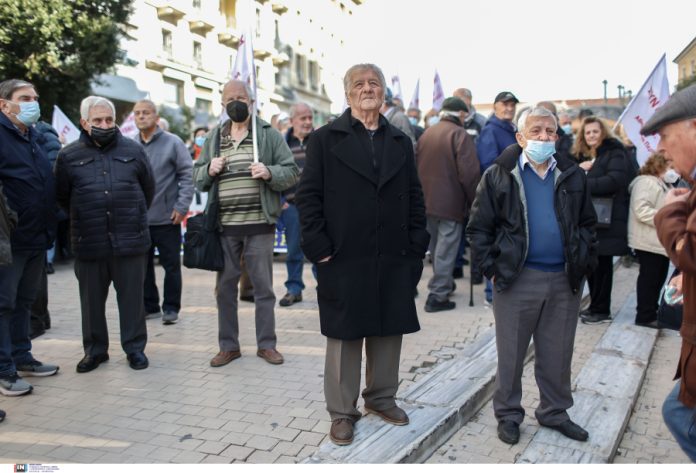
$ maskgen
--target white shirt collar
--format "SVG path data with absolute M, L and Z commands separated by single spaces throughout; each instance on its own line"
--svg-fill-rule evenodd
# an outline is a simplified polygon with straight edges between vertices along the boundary
M 546 171 L 543 175 L 539 175 L 536 169 L 532 164 L 530 160 L 523 150 L 520 155 L 519 160 L 519 165 L 521 169 L 525 169 L 524 168 L 527 164 L 540 178 L 545 179 L 549 172 L 553 172 L 555 170 L 557 163 L 556 159 L 552 155 L 549 159 L 549 165 L 546 170 Z

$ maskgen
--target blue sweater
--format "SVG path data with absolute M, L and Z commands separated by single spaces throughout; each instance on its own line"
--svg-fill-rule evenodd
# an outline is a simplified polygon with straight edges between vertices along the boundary
M 549 172 L 545 179 L 541 179 L 529 165 L 522 167 L 521 172 L 527 204 L 527 212 L 529 232 L 529 247 L 525 267 L 545 272 L 564 272 L 565 258 L 561 232 L 555 212 L 554 201 L 554 177 L 553 172 Z

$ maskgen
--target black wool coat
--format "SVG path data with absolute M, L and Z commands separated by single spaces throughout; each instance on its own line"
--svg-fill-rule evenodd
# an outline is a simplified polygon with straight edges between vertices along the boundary
M 349 108 L 341 117 L 311 134 L 306 150 L 307 159 L 296 196 L 302 230 L 302 248 L 306 256 L 317 265 L 318 297 L 322 334 L 333 339 L 351 340 L 372 336 L 389 336 L 416 332 L 419 328 L 413 292 L 422 274 L 424 255 L 429 243 L 423 195 L 415 166 L 412 141 L 395 127 L 387 124 L 385 130 L 381 174 L 377 177 L 370 157 L 351 126 L 351 113 Z M 327 256 L 333 256 L 329 262 L 316 263 Z
M 613 138 L 606 138 L 597 149 L 597 155 L 592 168 L 587 174 L 587 185 L 592 197 L 613 198 L 611 224 L 609 228 L 597 228 L 598 254 L 606 256 L 620 256 L 628 253 L 627 226 L 630 202 L 629 185 L 635 176 L 635 172 L 630 162 L 626 148 L 617 140 Z

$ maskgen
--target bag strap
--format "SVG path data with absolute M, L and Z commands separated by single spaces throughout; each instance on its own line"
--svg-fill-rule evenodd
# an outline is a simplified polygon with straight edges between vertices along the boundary
M 219 187 L 219 175 L 214 178 L 211 187 L 208 192 L 208 198 L 209 204 L 207 207 L 205 214 L 205 221 L 204 228 L 208 231 L 219 231 L 219 201 L 213 202 L 212 196 L 217 196 Z M 220 136 L 222 131 L 221 127 L 219 132 L 215 134 L 214 141 L 214 158 L 220 155 Z

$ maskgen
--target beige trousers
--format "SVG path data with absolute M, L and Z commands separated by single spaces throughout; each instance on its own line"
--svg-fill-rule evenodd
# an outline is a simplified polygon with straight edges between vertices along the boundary
M 369 337 L 351 341 L 327 338 L 324 381 L 324 391 L 328 411 L 332 420 L 347 418 L 356 421 L 361 418 L 361 413 L 357 408 L 357 403 L 360 392 L 363 339 L 365 341 L 366 363 L 366 388 L 362 391 L 365 407 L 380 411 L 396 406 L 395 399 L 398 388 L 399 377 L 398 377 L 402 335 L 385 337 Z

